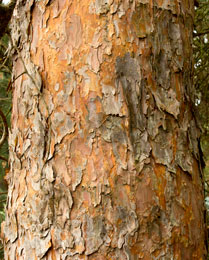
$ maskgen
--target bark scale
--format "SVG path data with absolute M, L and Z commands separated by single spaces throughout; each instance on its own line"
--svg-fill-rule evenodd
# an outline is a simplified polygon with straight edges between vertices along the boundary
M 205 259 L 206 252 L 205 235 L 203 187 L 198 145 L 199 134 L 191 108 L 192 90 L 192 47 L 193 1 L 151 0 L 93 0 L 77 1 L 63 0 L 27 1 L 19 0 L 15 9 L 12 27 L 12 40 L 14 48 L 14 78 L 23 73 L 15 82 L 13 97 L 12 128 L 10 134 L 10 172 L 7 177 L 9 188 L 6 217 L 3 227 L 5 239 L 5 259 L 15 260 L 56 259 L 132 259 L 174 259 L 178 260 Z

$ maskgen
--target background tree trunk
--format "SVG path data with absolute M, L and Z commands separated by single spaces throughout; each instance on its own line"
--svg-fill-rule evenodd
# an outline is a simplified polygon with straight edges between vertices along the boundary
M 203 187 L 198 144 L 199 133 L 192 110 L 192 49 L 193 1 L 149 0 L 91 0 L 81 1 L 59 0 L 50 1 L 18 0 L 12 25 L 12 38 L 14 54 L 14 79 L 23 73 L 15 82 L 13 96 L 12 128 L 10 135 L 10 172 L 7 177 L 9 188 L 6 218 L 3 228 L 5 239 L 5 260 L 34 259 L 99 259 L 125 259 L 180 259 L 206 259 Z

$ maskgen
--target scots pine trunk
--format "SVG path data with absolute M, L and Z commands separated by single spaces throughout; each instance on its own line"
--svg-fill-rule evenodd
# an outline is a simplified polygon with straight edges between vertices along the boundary
M 199 133 L 192 110 L 193 87 L 192 82 L 192 48 L 193 0 L 176 1 L 172 0 L 56 0 L 50 1 L 18 0 L 12 21 L 12 43 L 13 51 L 14 77 L 12 124 L 9 141 L 10 147 L 10 172 L 7 176 L 9 187 L 6 215 L 6 220 L 3 226 L 5 241 L 5 260 L 59 259 L 120 260 L 152 259 L 179 260 L 206 259 L 203 187 L 199 149 L 198 144 Z

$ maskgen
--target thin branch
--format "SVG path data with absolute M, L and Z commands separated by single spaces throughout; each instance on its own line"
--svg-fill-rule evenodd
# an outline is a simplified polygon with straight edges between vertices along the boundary
M 7 192 L 0 192 L 0 195 L 7 195 L 9 193 Z
M 2 47 L 6 52 L 7 48 L 3 43 L 2 40 L 0 43 L 0 47 Z
M 25 71 L 23 72 L 16 77 L 11 83 L 12 84 L 20 77 L 24 74 L 27 74 L 27 72 Z
M 10 80 L 7 88 L 7 92 L 9 92 L 12 88 L 12 84 L 20 77 L 25 74 L 27 74 L 27 72 L 25 71 L 21 73 L 17 76 L 17 77 L 13 79 L 13 81 Z
M 11 112 L 12 108 L 13 107 L 10 107 L 6 114 L 6 118 L 10 112 Z
M 0 66 L 0 71 L 4 66 L 5 68 L 5 65 L 9 57 L 9 55 L 7 55 L 7 56 L 4 60 L 4 61 Z M 7 67 L 7 66 L 6 65 L 6 67 Z
M 2 160 L 8 162 L 8 159 L 0 155 L 0 160 Z
M 0 69 L 2 72 L 10 74 L 12 73 L 12 70 L 8 67 L 10 66 L 4 65 L 2 65 Z M 4 67 L 5 70 L 3 70 Z
M 0 98 L 0 101 L 6 101 L 12 99 L 10 97 L 6 97 L 4 98 Z

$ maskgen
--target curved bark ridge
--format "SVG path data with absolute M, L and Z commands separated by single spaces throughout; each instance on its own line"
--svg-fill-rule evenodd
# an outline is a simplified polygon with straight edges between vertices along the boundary
M 26 72 L 15 81 L 13 100 L 12 127 L 10 135 L 10 172 L 7 177 L 9 184 L 9 189 L 6 220 L 3 228 L 5 237 L 5 259 L 101 259 L 203 259 L 205 253 L 202 181 L 199 166 L 198 131 L 191 109 L 192 86 L 191 77 L 192 70 L 191 51 L 193 8 L 190 1 L 113 0 L 79 1 L 61 0 L 49 1 L 19 0 L 15 10 L 12 26 L 12 38 L 14 49 L 14 77 Z

